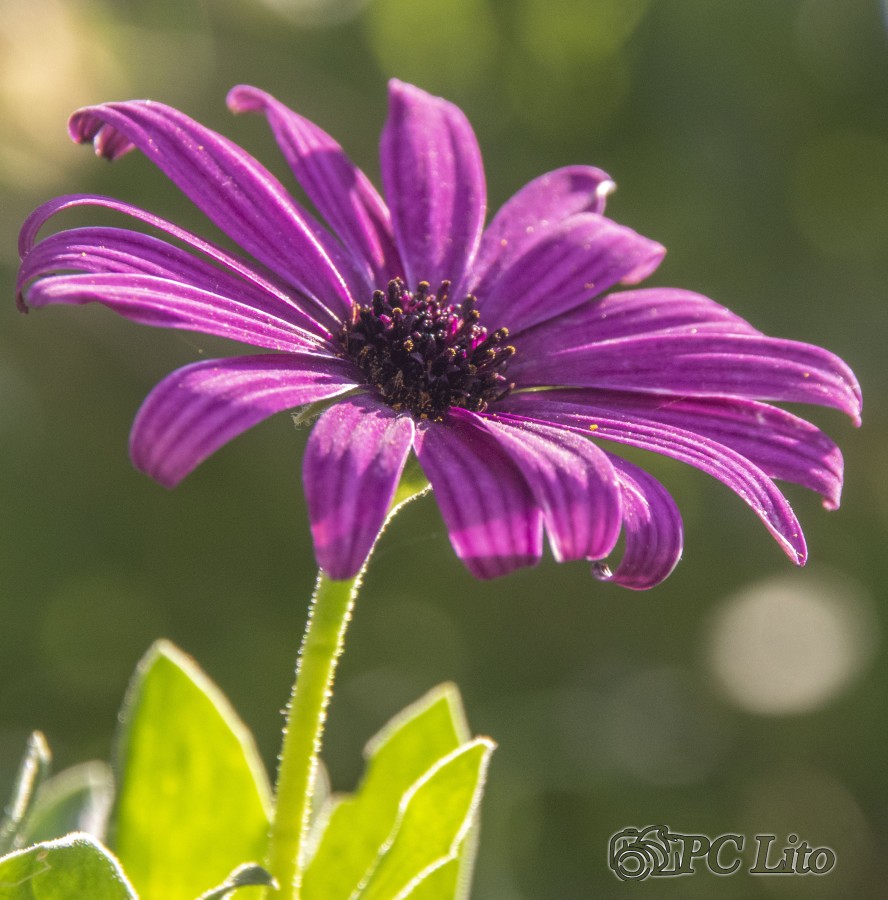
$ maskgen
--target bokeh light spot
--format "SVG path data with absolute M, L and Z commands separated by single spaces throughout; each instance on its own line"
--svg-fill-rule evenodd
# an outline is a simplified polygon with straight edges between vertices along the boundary
M 826 704 L 851 682 L 870 658 L 875 647 L 876 635 L 874 616 L 868 597 L 853 580 L 839 575 L 807 572 L 763 580 L 725 600 L 711 620 L 707 642 L 708 663 L 725 695 L 740 708 L 761 714 L 782 715 L 809 712 Z

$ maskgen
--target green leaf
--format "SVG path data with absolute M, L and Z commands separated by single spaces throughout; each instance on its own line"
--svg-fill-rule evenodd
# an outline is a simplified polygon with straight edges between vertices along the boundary
M 48 773 L 51 762 L 51 753 L 42 732 L 35 731 L 30 736 L 13 788 L 12 797 L 3 817 L 0 821 L 0 855 L 25 843 L 21 838 L 23 828 L 35 800 L 37 791 Z
M 459 859 L 452 859 L 435 870 L 422 880 L 405 895 L 410 900 L 450 900 L 458 895 L 459 887 Z
M 120 785 L 113 825 L 113 847 L 143 900 L 192 900 L 210 885 L 221 883 L 234 868 L 246 861 L 264 859 L 271 803 L 269 786 L 251 735 L 218 689 L 189 657 L 167 642 L 158 642 L 140 663 L 121 713 L 122 728 L 118 756 Z
M 490 756 L 494 748 L 493 742 L 485 738 L 479 738 L 464 745 L 440 761 L 403 796 L 399 811 L 399 815 L 392 833 L 381 849 L 375 866 L 355 900 L 403 900 L 411 895 L 440 868 L 458 858 L 460 847 L 473 825 Z
M 231 874 L 222 884 L 201 895 L 197 900 L 225 900 L 236 890 L 254 886 L 277 887 L 276 883 L 268 871 L 256 864 L 249 863 L 238 867 Z
M 25 823 L 23 834 L 24 843 L 31 844 L 59 838 L 73 832 L 86 832 L 100 840 L 104 839 L 107 822 L 114 796 L 114 778 L 110 767 L 105 763 L 94 761 L 69 768 L 48 779 L 41 785 L 34 803 Z
M 383 843 L 389 838 L 396 824 L 403 796 L 441 760 L 468 740 L 469 732 L 458 691 L 454 685 L 446 684 L 433 690 L 390 721 L 381 732 L 368 743 L 365 753 L 368 763 L 366 775 L 356 794 L 331 798 L 316 824 L 312 843 L 316 848 L 305 873 L 302 892 L 305 900 L 344 900 L 352 895 L 376 861 Z M 463 841 L 458 882 L 466 884 L 470 873 L 474 846 L 472 841 Z M 448 897 L 464 896 L 452 892 Z
M 418 883 L 408 894 L 409 900 L 465 900 L 469 897 L 473 867 L 478 845 L 478 819 L 476 815 L 468 833 L 462 841 L 457 858 L 449 860 Z
M 73 900 L 77 898 L 92 900 L 136 900 L 136 896 L 115 858 L 89 835 L 73 834 L 60 840 L 38 844 L 0 859 L 0 900 Z

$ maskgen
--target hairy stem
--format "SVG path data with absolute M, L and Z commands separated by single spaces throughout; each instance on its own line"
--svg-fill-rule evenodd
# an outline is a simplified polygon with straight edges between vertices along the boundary
M 279 762 L 274 819 L 271 826 L 268 863 L 279 889 L 271 894 L 278 900 L 299 900 L 311 804 L 325 719 L 338 659 L 342 651 L 345 633 L 360 584 L 361 572 L 352 580 L 336 581 L 319 572 L 297 666 L 296 679 L 291 696 Z
M 279 764 L 274 814 L 270 831 L 267 865 L 279 888 L 269 893 L 277 900 L 299 900 L 305 865 L 305 852 L 321 742 L 337 664 L 343 648 L 345 634 L 367 562 L 354 579 L 334 580 L 319 571 L 296 669 L 296 678 L 289 703 Z M 377 539 L 400 509 L 429 490 L 428 483 L 417 465 L 408 465 L 403 472 L 386 520 Z

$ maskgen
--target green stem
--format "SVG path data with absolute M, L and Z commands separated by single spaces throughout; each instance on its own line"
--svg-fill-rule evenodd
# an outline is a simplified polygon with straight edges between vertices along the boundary
M 279 900 L 299 900 L 304 867 L 305 846 L 322 736 L 337 663 L 343 647 L 344 636 L 359 587 L 362 573 L 349 580 L 336 581 L 319 572 L 297 666 L 296 679 L 291 696 L 280 757 L 274 816 L 270 833 L 268 868 L 280 887 L 271 894 Z
M 279 764 L 274 814 L 269 837 L 268 868 L 279 887 L 269 893 L 277 900 L 299 900 L 305 865 L 305 848 L 323 731 L 337 664 L 343 648 L 345 634 L 367 561 L 354 579 L 334 580 L 319 572 L 297 665 L 296 678 L 289 703 Z M 429 490 L 428 483 L 417 465 L 408 465 L 402 474 L 386 520 L 377 539 L 400 509 Z

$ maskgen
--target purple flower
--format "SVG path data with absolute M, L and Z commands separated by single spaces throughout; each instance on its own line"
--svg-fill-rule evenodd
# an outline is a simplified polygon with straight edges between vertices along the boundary
M 619 284 L 636 284 L 657 268 L 665 249 L 602 215 L 612 183 L 600 169 L 578 166 L 556 170 L 525 185 L 485 226 L 485 179 L 476 138 L 462 111 L 450 103 L 395 80 L 380 148 L 386 202 L 328 134 L 258 89 L 237 86 L 227 98 L 231 110 L 264 112 L 293 174 L 327 224 L 320 224 L 253 156 L 173 108 L 142 100 L 81 109 L 70 119 L 70 136 L 111 160 L 137 147 L 250 256 L 239 257 L 135 206 L 101 196 L 73 195 L 52 200 L 34 212 L 22 228 L 19 302 L 33 306 L 98 302 L 139 323 L 219 334 L 272 352 L 197 362 L 169 374 L 148 396 L 133 423 L 131 453 L 135 466 L 171 487 L 219 447 L 272 413 L 334 398 L 311 431 L 304 462 L 304 479 L 317 561 L 332 578 L 349 578 L 361 568 L 380 530 L 411 448 L 431 484 L 456 552 L 476 577 L 495 577 L 540 560 L 544 530 L 557 560 L 592 559 L 595 575 L 641 590 L 668 576 L 682 553 L 682 527 L 676 504 L 658 480 L 605 448 L 614 443 L 651 450 L 690 463 L 724 482 L 752 508 L 792 560 L 801 565 L 807 555 L 800 526 L 774 478 L 820 492 L 828 509 L 839 505 L 842 458 L 836 445 L 814 425 L 765 401 L 792 401 L 836 407 L 859 422 L 861 396 L 854 375 L 839 358 L 816 346 L 767 337 L 724 307 L 687 290 L 660 288 L 607 292 Z M 100 206 L 139 220 L 165 237 L 114 227 L 82 227 L 35 240 L 40 227 L 60 209 Z M 612 572 L 603 564 L 623 532 L 623 556 Z

